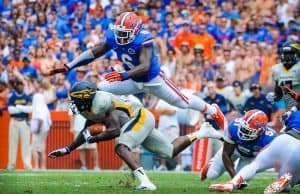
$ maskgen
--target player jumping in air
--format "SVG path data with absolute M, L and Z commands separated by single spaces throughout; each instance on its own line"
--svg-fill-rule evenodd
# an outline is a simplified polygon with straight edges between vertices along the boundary
M 82 81 L 75 84 L 70 91 L 70 95 L 72 103 L 72 108 L 74 113 L 79 113 L 87 119 L 86 125 L 74 141 L 69 145 L 63 148 L 52 151 L 48 156 L 54 158 L 66 155 L 84 143 L 93 143 L 112 139 L 116 138 L 115 151 L 118 155 L 129 167 L 133 172 L 136 178 L 140 181 L 140 185 L 135 189 L 140 190 L 155 190 L 156 186 L 150 181 L 142 167 L 135 159 L 134 155 L 131 150 L 140 145 L 164 158 L 173 158 L 193 142 L 204 137 L 219 138 L 221 137 L 213 128 L 210 124 L 206 123 L 202 124 L 200 130 L 185 136 L 180 136 L 171 142 L 159 131 L 154 128 L 155 124 L 155 120 L 152 114 L 137 101 L 133 101 L 128 98 L 116 96 L 110 93 L 102 91 L 97 91 L 93 84 L 87 81 Z M 89 130 L 89 126 L 95 123 L 101 123 L 106 126 L 106 130 L 96 135 L 92 136 Z
M 122 63 L 125 71 L 119 72 L 113 70 L 105 75 L 105 82 L 102 82 L 99 88 L 100 90 L 109 92 L 120 95 L 133 94 L 144 92 L 150 93 L 179 108 L 189 108 L 197 110 L 210 115 L 216 122 L 221 129 L 225 129 L 227 126 L 227 122 L 222 112 L 216 104 L 210 105 L 194 95 L 188 98 L 175 86 L 173 82 L 166 78 L 160 70 L 160 65 L 154 49 L 154 37 L 148 30 L 144 29 L 140 18 L 134 12 L 125 12 L 116 18 L 116 21 L 112 29 L 108 29 L 106 33 L 106 41 L 82 53 L 71 62 L 61 67 L 55 67 L 45 74 L 51 75 L 58 73 L 67 72 L 71 69 L 88 64 L 112 49 L 116 52 L 118 58 Z

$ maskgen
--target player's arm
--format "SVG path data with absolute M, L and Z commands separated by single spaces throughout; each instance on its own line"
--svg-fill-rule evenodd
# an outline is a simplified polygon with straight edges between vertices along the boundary
M 56 73 L 60 73 L 67 72 L 71 69 L 81 66 L 86 65 L 90 63 L 107 52 L 111 49 L 107 43 L 101 43 L 90 49 L 89 49 L 83 52 L 72 61 L 68 64 L 64 64 L 64 66 L 62 67 L 56 67 L 47 74 L 52 75 Z
M 80 131 L 80 132 L 73 142 L 67 146 L 66 147 L 55 150 L 49 153 L 48 156 L 49 157 L 54 159 L 54 158 L 62 156 L 67 155 L 75 149 L 80 146 L 86 142 L 86 140 L 84 136 L 84 131 L 91 125 L 95 123 L 93 121 L 87 120 L 85 124 L 84 129 Z
M 223 151 L 222 154 L 222 158 L 224 165 L 225 169 L 227 170 L 231 177 L 234 177 L 236 173 L 234 167 L 234 163 L 231 158 L 232 155 L 234 151 L 235 145 L 236 144 L 227 143 L 229 142 L 224 141 Z
M 104 123 L 107 128 L 106 130 L 97 135 L 93 136 L 90 135 L 88 130 L 85 130 L 83 133 L 87 142 L 89 143 L 93 143 L 101 141 L 110 140 L 115 138 L 119 136 L 121 131 L 120 130 L 121 127 L 120 124 L 119 118 L 113 106 L 111 106 L 107 113 L 107 117 L 105 119 Z
M 152 59 L 151 60 L 152 54 L 152 49 L 154 48 L 150 47 L 152 46 L 142 47 L 139 57 L 139 65 L 138 65 L 134 68 L 128 71 L 127 72 L 129 77 L 137 77 L 141 76 L 145 74 L 149 71 Z
M 132 77 L 138 77 L 143 75 L 147 73 L 149 70 L 151 63 L 152 51 L 152 47 L 148 46 L 146 48 L 146 46 L 142 48 L 139 57 L 139 65 L 138 65 L 132 69 L 127 71 L 121 72 L 112 71 L 112 72 L 106 74 L 104 79 L 110 82 L 121 81 L 126 80 Z

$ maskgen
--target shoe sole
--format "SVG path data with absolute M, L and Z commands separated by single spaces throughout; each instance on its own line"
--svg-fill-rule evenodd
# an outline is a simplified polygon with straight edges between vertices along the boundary
M 231 192 L 234 190 L 232 189 L 226 188 L 225 186 L 221 187 L 223 186 L 220 186 L 216 187 L 209 187 L 210 192 L 211 191 L 226 192 Z
M 264 194 L 274 194 L 279 193 L 288 187 L 288 185 L 289 185 L 292 178 L 292 175 L 289 174 L 285 176 L 288 176 L 283 179 L 281 179 L 281 177 L 277 180 L 271 184 L 265 189 Z M 281 181 L 282 180 L 284 181 Z

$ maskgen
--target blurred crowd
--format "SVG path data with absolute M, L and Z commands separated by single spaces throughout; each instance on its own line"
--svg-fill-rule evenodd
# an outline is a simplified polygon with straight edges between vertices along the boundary
M 236 115 L 249 108 L 254 108 L 253 101 L 247 102 L 249 98 L 270 91 L 273 85 L 270 76 L 270 68 L 279 61 L 278 50 L 281 44 L 287 40 L 298 40 L 300 35 L 299 20 L 299 4 L 297 0 L 256 0 L 252 1 L 238 0 L 166 0 L 162 1 L 146 0 L 44 0 L 2 0 L 0 4 L 1 19 L 0 32 L 0 110 L 7 109 L 8 94 L 12 91 L 16 79 L 24 83 L 24 92 L 31 97 L 35 93 L 34 80 L 40 80 L 49 110 L 68 110 L 68 105 L 67 101 L 69 88 L 77 81 L 88 79 L 97 85 L 102 80 L 102 76 L 110 66 L 119 66 L 120 64 L 113 52 L 107 53 L 102 57 L 87 66 L 78 68 L 65 75 L 59 74 L 52 77 L 44 77 L 43 73 L 52 66 L 65 64 L 71 61 L 83 51 L 105 40 L 105 32 L 114 22 L 116 15 L 124 11 L 135 11 L 142 19 L 146 28 L 150 29 L 155 38 L 155 48 L 165 74 L 183 89 L 191 89 L 210 102 L 226 103 L 220 106 L 225 113 Z M 265 109 L 270 117 L 271 112 L 269 103 Z
M 118 70 L 122 66 L 112 51 L 88 65 L 71 70 L 68 74 L 60 74 L 50 77 L 42 76 L 51 67 L 69 63 L 82 52 L 105 40 L 105 31 L 114 24 L 116 16 L 123 11 L 135 11 L 142 19 L 145 27 L 153 33 L 155 40 L 155 49 L 166 77 L 170 78 L 183 90 L 195 93 L 209 103 L 217 103 L 229 120 L 241 115 L 246 110 L 255 108 L 263 110 L 271 120 L 271 124 L 278 130 L 281 126 L 277 119 L 281 109 L 286 108 L 281 103 L 271 104 L 267 100 L 265 94 L 272 90 L 274 84 L 270 76 L 272 66 L 279 62 L 279 48 L 287 40 L 299 40 L 300 31 L 299 16 L 299 0 L 255 0 L 251 1 L 239 0 L 166 0 L 162 1 L 144 0 L 2 0 L 0 6 L 0 113 L 10 106 L 14 108 L 9 110 L 12 120 L 10 127 L 10 148 L 8 169 L 14 169 L 18 134 L 22 137 L 23 157 L 25 168 L 31 169 L 29 142 L 29 130 L 23 130 L 28 120 L 28 113 L 33 112 L 33 121 L 30 127 L 33 134 L 33 152 L 35 168 L 41 160 L 40 168 L 45 169 L 45 140 L 51 124 L 49 114 L 46 107 L 50 110 L 68 111 L 68 93 L 71 87 L 75 82 L 87 79 L 97 85 L 103 80 L 103 76 L 111 66 Z M 157 101 L 150 96 L 142 96 L 145 106 L 159 111 L 167 105 L 157 107 Z M 81 152 L 80 157 L 82 169 L 86 169 L 85 153 Z M 95 154 L 95 169 L 99 169 L 98 156 Z M 185 112 L 179 116 L 179 122 L 186 120 Z M 30 105 L 33 98 L 33 111 L 24 105 Z M 42 95 L 46 101 L 40 101 Z M 184 167 L 185 160 L 180 164 Z M 41 125 L 41 119 L 46 125 Z

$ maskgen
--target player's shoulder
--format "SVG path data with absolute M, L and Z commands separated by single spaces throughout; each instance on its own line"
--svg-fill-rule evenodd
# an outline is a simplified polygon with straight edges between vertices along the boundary
M 106 112 L 110 107 L 112 103 L 112 99 L 113 95 L 110 93 L 102 91 L 97 91 L 94 98 L 92 102 L 92 112 L 97 114 L 98 113 L 101 111 L 105 111 Z
M 273 73 L 275 71 L 279 71 L 277 70 L 281 71 L 283 66 L 283 64 L 282 63 L 279 63 L 275 64 L 272 68 Z
M 138 34 L 135 40 L 137 42 L 135 43 L 142 44 L 152 43 L 153 41 L 154 36 L 153 35 L 149 30 L 142 28 Z
M 237 118 L 233 120 L 229 123 L 228 128 L 228 130 L 227 128 L 229 134 L 233 137 L 235 137 L 237 133 L 238 129 L 240 125 L 240 122 L 241 118 Z
M 105 37 L 107 40 L 111 40 L 114 39 L 114 34 L 113 27 L 110 27 L 106 30 Z

